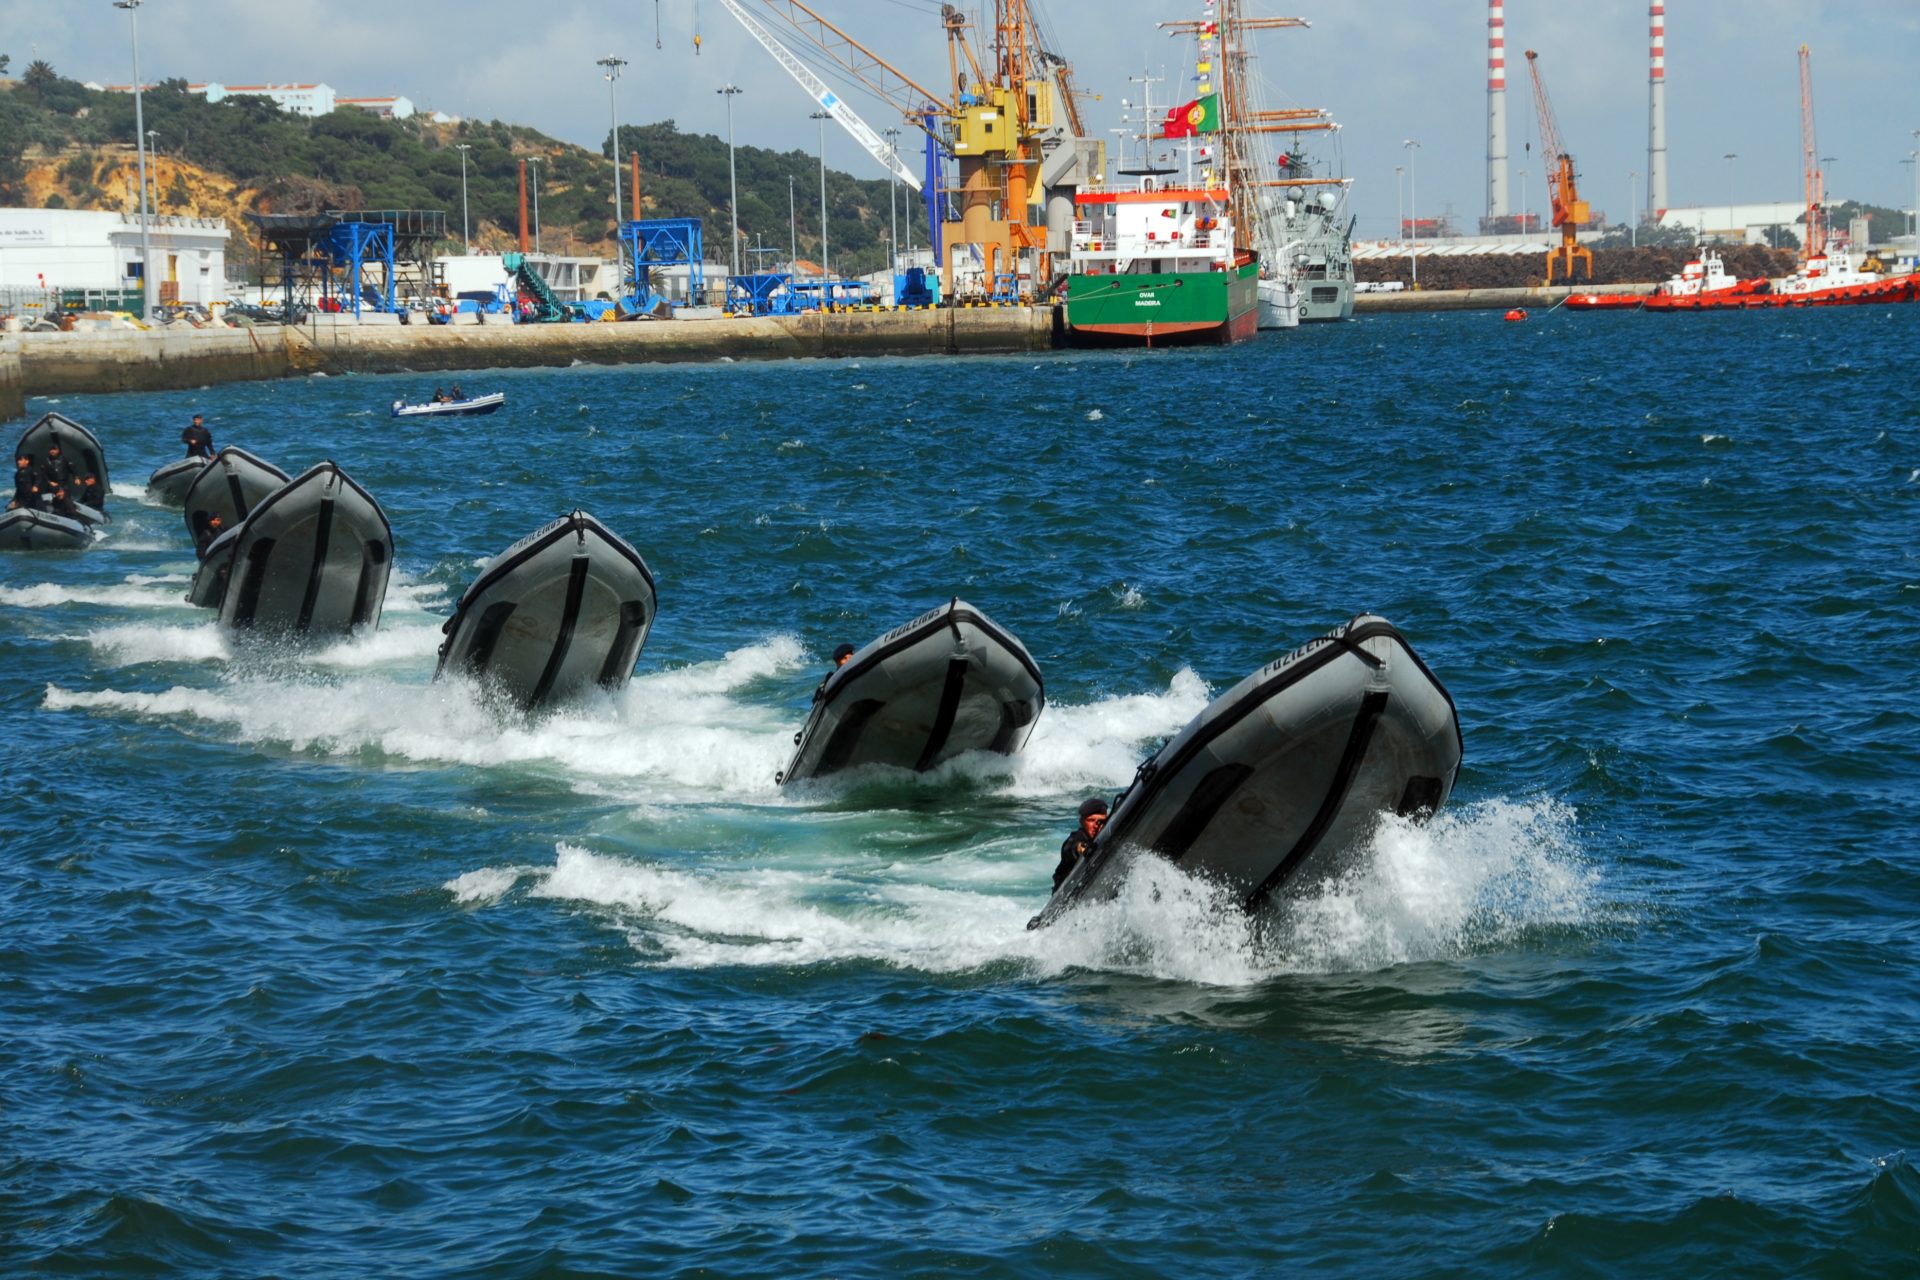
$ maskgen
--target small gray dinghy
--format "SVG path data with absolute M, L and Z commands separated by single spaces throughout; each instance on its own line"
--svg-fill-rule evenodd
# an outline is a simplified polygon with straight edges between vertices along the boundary
M 887 765 L 923 772 L 970 750 L 1012 755 L 1022 750 L 1045 704 L 1042 674 L 1020 641 L 957 597 L 868 643 L 831 674 L 819 688 L 811 714 L 795 739 L 797 750 L 776 781 L 791 784 L 863 765 Z
M 462 673 L 500 689 L 527 710 L 566 699 L 594 685 L 617 690 L 629 680 L 656 613 L 654 578 L 638 551 L 586 512 L 577 510 L 524 537 L 489 562 L 464 593 L 446 626 L 435 676 Z
M 52 512 L 23 506 L 0 513 L 0 551 L 83 550 L 93 542 L 95 535 L 89 523 Z
M 227 578 L 218 591 L 220 622 L 228 628 L 291 635 L 335 635 L 378 625 L 391 570 L 392 538 L 389 523 L 375 499 L 330 461 L 314 466 L 260 501 L 238 527 L 214 541 L 195 581 L 194 592 L 211 598 L 223 567 Z
M 183 500 L 185 522 L 198 555 L 204 556 L 210 544 L 222 533 L 238 526 L 264 499 L 288 483 L 289 477 L 279 468 L 235 445 L 222 448 L 193 478 Z
M 56 412 L 48 412 L 24 431 L 16 447 L 15 457 L 25 455 L 32 458 L 37 469 L 45 467 L 50 446 L 56 443 L 76 482 L 70 486 L 70 496 L 81 508 L 80 519 L 87 524 L 102 524 L 110 482 L 104 448 L 92 432 L 82 425 Z M 91 476 L 94 484 L 85 483 Z
M 1452 792 L 1464 745 L 1452 698 L 1394 627 L 1382 617 L 1364 614 L 1258 670 L 1217 698 L 1140 768 L 1132 785 L 1120 796 L 1090 855 L 1071 872 L 1029 927 L 1047 924 L 1078 902 L 1111 898 L 1126 874 L 1125 851 L 1148 851 L 1230 890 L 1247 910 L 1336 874 L 1384 813 L 1412 816 L 1437 812 Z
M 200 457 L 186 457 L 164 464 L 152 473 L 147 482 L 147 495 L 153 501 L 165 506 L 184 507 L 188 492 L 194 481 L 211 460 Z

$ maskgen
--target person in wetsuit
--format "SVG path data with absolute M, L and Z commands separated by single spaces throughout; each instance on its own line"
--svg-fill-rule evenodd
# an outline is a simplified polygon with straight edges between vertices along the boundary
M 197 556 L 204 558 L 207 549 L 211 544 L 224 530 L 224 522 L 218 514 L 209 514 L 203 511 L 196 511 L 194 515 L 193 537 Z
M 70 487 L 75 477 L 74 468 L 64 455 L 57 440 L 49 443 L 38 468 L 38 477 L 44 490 Z
M 828 683 L 835 672 L 846 664 L 856 651 L 853 645 L 844 643 L 836 647 L 832 655 L 833 667 L 821 681 L 814 694 L 813 701 L 818 702 L 823 696 Z
M 455 383 L 448 394 L 448 400 L 451 402 L 457 402 L 466 399 L 465 394 L 460 385 Z
M 77 478 L 77 501 L 96 510 L 102 509 L 104 496 L 99 480 L 96 475 L 88 474 Z
M 182 430 L 181 439 L 186 446 L 186 456 L 210 459 L 214 456 L 213 439 L 210 432 L 203 423 L 203 415 L 197 413 L 192 416 L 191 424 Z
M 41 491 L 32 457 L 23 454 L 17 457 L 14 490 L 7 509 L 39 508 Z
M 1096 838 L 1106 823 L 1109 813 L 1109 806 L 1105 800 L 1095 797 L 1083 801 L 1078 810 L 1079 824 L 1062 844 L 1060 861 L 1053 874 L 1053 889 L 1057 891 L 1073 869 L 1086 859 L 1093 850 Z

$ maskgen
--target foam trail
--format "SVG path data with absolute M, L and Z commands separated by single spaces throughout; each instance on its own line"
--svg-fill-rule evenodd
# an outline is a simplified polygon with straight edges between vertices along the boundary
M 214 623 L 191 627 L 168 627 L 153 625 L 132 625 L 104 628 L 88 633 L 84 638 L 104 659 L 123 665 L 168 662 L 212 662 L 230 660 L 232 653 L 226 634 Z
M 1445 961 L 1510 944 L 1531 930 L 1586 926 L 1594 916 L 1600 878 L 1580 852 L 1571 809 L 1550 799 L 1521 804 L 1501 799 L 1449 812 L 1423 827 L 1390 818 L 1350 873 L 1284 911 L 1250 919 L 1225 894 L 1155 857 L 1140 857 L 1114 900 L 1078 908 L 1045 930 L 1028 931 L 1025 923 L 1045 898 L 1051 848 L 964 850 L 942 859 L 900 861 L 877 877 L 870 856 L 821 852 L 806 869 L 732 865 L 716 859 L 698 871 L 614 857 L 562 842 L 550 867 L 515 865 L 475 869 L 442 886 L 464 907 L 509 907 L 518 888 L 527 900 L 552 900 L 606 911 L 645 962 L 671 967 L 822 965 L 856 960 L 950 974 L 1013 961 L 1045 976 L 1082 968 L 1213 987 L 1241 987 L 1291 974 L 1369 971 L 1406 963 Z
M 716 793 L 775 799 L 774 773 L 784 761 L 793 727 L 787 712 L 739 701 L 732 694 L 746 683 L 796 664 L 801 650 L 790 638 L 749 646 L 712 663 L 638 677 L 618 696 L 598 695 L 540 717 L 503 714 L 467 681 L 425 681 L 431 666 L 408 655 L 429 652 L 439 633 L 425 628 L 404 628 L 349 640 L 306 660 L 350 669 L 408 662 L 418 677 L 409 681 L 358 670 L 335 678 L 245 678 L 206 689 L 174 688 L 158 693 L 107 690 L 80 692 L 48 686 L 43 708 L 177 720 L 216 727 L 240 741 L 332 756 L 376 755 L 411 762 L 499 767 L 538 766 L 558 770 L 584 789 L 603 789 L 610 784 L 644 779 L 649 802 L 712 802 Z
M 177 587 L 157 585 L 160 580 L 148 578 L 113 585 L 95 586 L 47 583 L 24 587 L 0 587 L 0 604 L 23 608 L 48 608 L 71 604 L 131 607 L 186 607 L 182 593 Z

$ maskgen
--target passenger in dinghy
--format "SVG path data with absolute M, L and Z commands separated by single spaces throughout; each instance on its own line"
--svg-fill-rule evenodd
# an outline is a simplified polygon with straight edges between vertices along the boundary
M 1056 891 L 1076 866 L 1091 854 L 1096 838 L 1108 819 L 1110 808 L 1104 799 L 1094 797 L 1083 801 L 1078 810 L 1079 825 L 1063 842 L 1060 861 L 1053 874 L 1053 887 Z
M 39 507 L 39 489 L 32 458 L 24 454 L 17 458 L 14 492 L 7 509 Z
M 103 506 L 103 495 L 97 476 L 89 474 L 80 479 L 78 483 L 78 499 L 80 503 L 98 510 Z
M 466 398 L 463 390 L 460 385 L 456 383 L 451 389 L 447 397 L 449 401 L 454 402 L 462 401 Z
M 58 443 L 54 441 L 47 446 L 46 454 L 39 469 L 39 476 L 44 489 L 65 489 L 73 483 L 75 475 L 73 466 L 65 457 Z
M 832 656 L 833 666 L 817 687 L 812 700 L 818 702 L 824 695 L 827 685 L 834 673 L 846 664 L 856 651 L 852 644 L 843 643 L 835 649 Z
M 203 511 L 194 513 L 195 526 L 194 539 L 197 554 L 204 555 L 206 548 L 224 532 L 224 522 L 218 514 L 209 514 Z

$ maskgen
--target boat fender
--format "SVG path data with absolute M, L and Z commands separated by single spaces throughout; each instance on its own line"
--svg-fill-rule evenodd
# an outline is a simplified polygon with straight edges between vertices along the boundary
M 1505 314 L 1504 319 L 1508 322 L 1524 321 L 1528 318 L 1528 314 L 1526 310 L 1522 308 L 1511 308 Z

